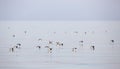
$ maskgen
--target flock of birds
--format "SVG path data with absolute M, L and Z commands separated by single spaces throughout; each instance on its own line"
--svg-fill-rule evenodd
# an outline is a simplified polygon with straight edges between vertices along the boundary
M 52 53 L 53 49 L 51 46 L 52 45 L 56 46 L 57 47 L 63 47 L 64 45 L 64 43 L 59 41 L 56 41 L 48 40 L 47 43 L 49 45 L 43 47 L 45 48 L 47 48 L 48 52 L 48 53 Z M 11 53 L 12 52 L 15 52 L 15 49 L 21 49 L 22 45 L 21 43 L 17 43 L 17 44 L 9 49 Z M 72 52 L 77 52 L 78 47 L 77 49 L 77 47 L 74 47 L 72 48 L 71 49 Z M 80 42 L 79 40 L 79 45 L 82 46 L 83 46 L 84 42 L 82 39 Z M 91 48 L 90 49 L 94 51 L 95 50 L 95 46 L 93 45 L 89 47 Z M 42 47 L 43 46 L 37 45 L 39 46 L 34 46 L 40 50 Z M 42 41 L 40 42 L 45 41 L 43 39 L 39 38 L 38 41 Z M 116 42 L 114 40 L 110 40 L 111 44 L 112 43 Z M 24 31 L 25 35 L 27 32 L 28 31 Z M 12 36 L 13 38 L 17 36 L 15 35 Z M 88 32 L 85 32 L 85 36 L 87 33 Z M 56 32 L 52 32 L 55 34 L 56 34 Z M 75 32 L 73 33 L 77 33 L 79 32 Z

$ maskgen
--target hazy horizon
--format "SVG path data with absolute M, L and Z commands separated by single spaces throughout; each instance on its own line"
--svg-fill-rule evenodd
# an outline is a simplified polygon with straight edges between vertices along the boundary
M 66 20 L 70 21 L 81 20 L 112 20 L 120 20 L 120 4 L 120 0 L 62 0 L 58 1 L 54 0 L 0 0 L 0 20 L 49 20 Z

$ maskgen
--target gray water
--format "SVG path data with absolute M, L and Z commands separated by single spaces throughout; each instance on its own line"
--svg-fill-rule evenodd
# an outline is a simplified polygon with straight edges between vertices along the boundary
M 70 21 L 22 21 L 0 21 L 0 69 L 119 69 L 120 67 L 120 21 Z M 13 49 L 16 51 L 12 52 L 9 49 L 16 45 L 17 43 L 21 43 L 21 48 L 19 49 Z M 59 47 L 55 45 L 55 41 L 56 43 L 57 41 L 61 42 L 65 45 Z M 45 46 L 49 46 L 53 48 L 52 53 L 48 53 L 48 49 L 45 48 Z M 77 48 L 76 52 L 72 52 L 72 48 L 76 47 Z M 48 40 L 53 41 L 53 44 L 48 44 Z M 79 41 L 80 41 L 83 40 L 83 46 L 80 45 Z M 93 45 L 95 46 L 95 50 L 92 50 L 91 47 Z M 36 48 L 39 44 L 41 47 L 41 49 Z M 115 42 L 113 43 L 109 40 L 114 40 Z M 38 41 L 41 37 L 42 41 Z M 27 30 L 26 34 L 23 32 Z M 12 36 L 15 35 L 15 37 Z

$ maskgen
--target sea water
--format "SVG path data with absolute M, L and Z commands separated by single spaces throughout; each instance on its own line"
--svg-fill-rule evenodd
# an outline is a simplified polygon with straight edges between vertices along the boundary
M 120 67 L 120 21 L 0 21 L 0 69 L 119 69 Z M 18 49 L 14 48 L 14 52 L 10 51 L 10 48 L 14 47 L 18 43 L 22 44 L 21 45 L 20 49 Z M 49 53 L 49 49 L 45 48 L 45 46 L 48 46 L 52 48 L 52 53 Z M 55 42 L 59 42 L 63 43 L 63 46 L 57 46 Z M 77 48 L 75 52 L 71 50 L 74 48 Z M 95 50 L 92 49 L 91 46 L 95 46 Z M 47 43 L 50 41 L 54 42 L 51 44 Z M 41 46 L 40 50 L 39 48 L 38 50 L 37 46 Z M 111 40 L 115 40 L 112 43 Z M 84 41 L 81 44 L 80 41 Z M 15 37 L 12 36 L 15 35 Z M 43 40 L 38 40 L 41 39 Z

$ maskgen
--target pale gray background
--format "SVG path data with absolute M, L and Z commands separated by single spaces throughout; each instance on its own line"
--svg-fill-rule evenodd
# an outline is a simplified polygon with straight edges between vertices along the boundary
M 120 0 L 0 0 L 0 20 L 120 20 Z

